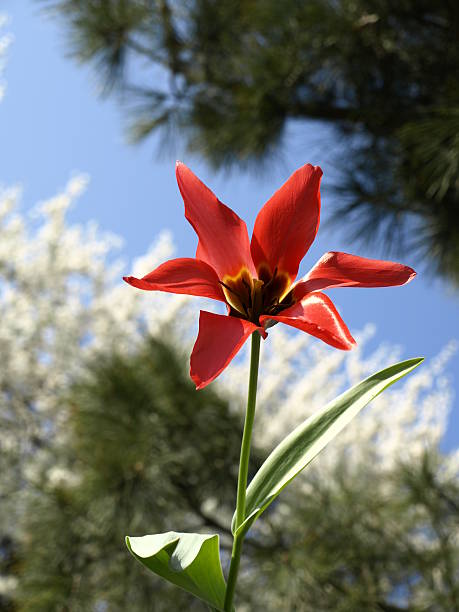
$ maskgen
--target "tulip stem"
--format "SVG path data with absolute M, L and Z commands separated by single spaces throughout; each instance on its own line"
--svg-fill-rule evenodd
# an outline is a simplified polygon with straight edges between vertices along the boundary
M 235 532 L 245 519 L 246 503 L 246 496 L 249 462 L 251 441 L 255 412 L 258 375 L 261 337 L 259 332 L 252 333 L 251 356 L 247 405 L 241 447 L 238 480 L 236 509 L 234 531 Z M 224 608 L 225 612 L 233 612 L 233 601 L 239 568 L 243 542 L 245 534 L 244 531 L 234 536 L 230 568 L 226 590 Z

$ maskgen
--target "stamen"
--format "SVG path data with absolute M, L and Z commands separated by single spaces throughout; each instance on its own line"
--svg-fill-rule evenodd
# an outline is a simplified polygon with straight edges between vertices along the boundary
M 252 308 L 252 288 L 245 278 L 243 278 L 242 281 L 243 284 L 246 288 L 248 293 L 249 307 L 250 308 Z
M 273 282 L 277 274 L 277 266 L 274 270 L 273 274 L 268 282 L 264 285 L 263 290 L 265 291 Z
M 218 282 L 223 286 L 229 291 L 235 295 L 235 296 L 239 297 L 238 293 L 225 283 L 223 281 L 219 280 Z

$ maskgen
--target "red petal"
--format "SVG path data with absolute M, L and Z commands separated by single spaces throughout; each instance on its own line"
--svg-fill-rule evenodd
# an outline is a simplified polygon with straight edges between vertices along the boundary
M 181 163 L 177 161 L 176 174 L 178 183 L 185 205 L 185 216 L 198 235 L 199 242 L 196 256 L 210 265 L 217 273 L 221 280 L 225 275 L 234 276 L 244 267 L 248 268 L 252 276 L 256 276 L 250 252 L 250 244 L 246 225 L 235 212 L 218 200 L 211 190 L 195 176 L 191 170 Z
M 300 302 L 282 312 L 282 314 L 275 316 L 264 315 L 260 317 L 260 324 L 271 319 L 281 322 L 306 332 L 314 336 L 319 338 L 330 345 L 343 350 L 350 350 L 356 344 L 347 327 L 329 298 L 324 294 L 318 292 L 309 294 Z
M 243 345 L 246 340 L 258 327 L 251 322 L 230 316 L 210 313 L 205 311 L 200 311 L 199 333 L 192 352 L 190 362 L 190 374 L 198 389 L 203 388 L 215 379 L 228 365 Z
M 180 258 L 165 262 L 144 277 L 140 279 L 133 277 L 124 277 L 125 281 L 133 286 L 143 290 L 152 291 L 154 290 L 180 294 L 186 294 L 206 297 L 225 302 L 226 301 L 216 273 L 210 266 L 203 262 L 192 258 Z
M 401 264 L 388 261 L 370 259 L 340 252 L 328 252 L 321 258 L 305 277 L 305 278 L 296 285 L 294 291 L 295 297 L 299 299 L 308 292 L 334 287 L 376 287 L 397 286 L 406 284 L 416 276 L 416 272 L 411 268 Z
M 257 269 L 263 264 L 268 264 L 272 273 L 276 267 L 280 271 L 288 273 L 293 281 L 296 277 L 300 262 L 308 250 L 316 235 L 319 226 L 320 214 L 320 181 L 322 174 L 320 167 L 306 164 L 291 175 L 285 184 L 271 197 L 258 214 L 255 224 L 252 238 L 251 249 L 252 257 Z

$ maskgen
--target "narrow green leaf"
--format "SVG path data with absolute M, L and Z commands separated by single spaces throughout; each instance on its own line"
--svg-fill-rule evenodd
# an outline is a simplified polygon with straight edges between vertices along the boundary
M 126 544 L 133 555 L 144 565 L 153 572 L 204 601 L 210 606 L 218 610 L 223 610 L 226 585 L 222 570 L 219 553 L 219 537 L 215 534 L 194 534 L 171 532 L 160 534 L 148 535 L 141 537 L 126 537 Z
M 371 376 L 353 387 L 329 403 L 326 407 L 314 414 L 287 436 L 271 453 L 255 476 L 247 489 L 246 508 L 246 518 L 237 530 L 246 532 L 257 518 L 272 502 L 287 484 L 301 472 L 316 456 L 366 405 L 386 388 L 411 371 L 422 362 L 424 358 L 416 358 L 395 364 Z

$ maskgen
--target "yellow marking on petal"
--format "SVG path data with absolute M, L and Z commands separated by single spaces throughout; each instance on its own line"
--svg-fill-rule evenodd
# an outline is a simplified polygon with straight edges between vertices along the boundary
M 226 275 L 223 277 L 222 284 L 223 291 L 228 304 L 240 313 L 246 316 L 248 315 L 248 307 L 252 304 L 253 286 L 254 288 L 252 276 L 246 267 L 242 267 L 238 274 L 234 276 Z
M 285 285 L 285 289 L 284 290 L 281 294 L 279 300 L 281 302 L 291 290 L 292 281 L 290 276 L 288 273 L 284 272 L 278 272 L 278 276 L 282 278 Z

